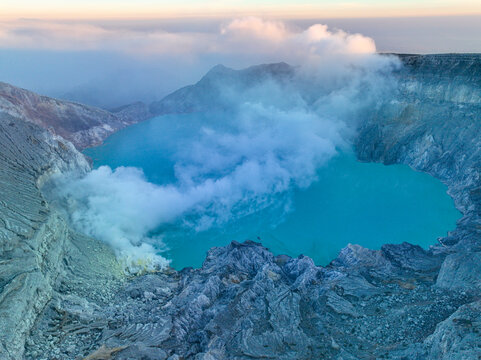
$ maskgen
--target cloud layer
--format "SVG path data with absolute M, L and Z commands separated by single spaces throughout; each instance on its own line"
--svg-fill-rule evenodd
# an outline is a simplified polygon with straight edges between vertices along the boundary
M 175 56 L 179 54 L 187 54 L 196 57 L 212 54 L 218 55 L 222 54 L 232 56 L 238 54 L 250 54 L 256 56 L 263 54 L 282 56 L 284 61 L 294 62 L 299 53 L 304 57 L 307 51 L 327 51 L 357 53 L 372 53 L 376 50 L 373 40 L 358 34 L 348 34 L 340 30 L 333 32 L 328 30 L 327 26 L 319 24 L 311 26 L 306 30 L 290 28 L 280 21 L 268 21 L 255 17 L 246 17 L 221 24 L 217 31 L 167 31 L 157 26 L 146 27 L 103 25 L 96 23 L 29 20 L 6 21 L 0 22 L 0 48 L 85 51 L 104 50 L 120 52 L 135 56 L 157 55 L 162 56 Z
M 323 25 L 316 25 L 303 29 L 277 21 L 266 21 L 253 16 L 229 21 L 221 22 L 213 28 L 203 24 L 184 29 L 160 22 L 139 23 L 105 22 L 71 22 L 28 20 L 6 21 L 0 22 L 0 78 L 45 94 L 110 108 L 139 100 L 147 102 L 157 100 L 179 87 L 195 81 L 210 68 L 219 63 L 235 68 L 247 67 L 253 64 L 283 61 L 295 65 L 305 62 L 306 57 L 322 57 L 324 53 L 366 54 L 376 52 L 373 40 L 358 34 L 350 34 L 340 31 L 332 31 Z

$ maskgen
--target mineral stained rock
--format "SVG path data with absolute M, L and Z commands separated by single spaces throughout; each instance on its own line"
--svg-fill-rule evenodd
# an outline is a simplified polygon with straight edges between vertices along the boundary
M 481 55 L 402 55 L 403 68 L 396 73 L 399 85 L 396 97 L 379 108 L 361 124 L 355 145 L 360 160 L 387 163 L 405 163 L 418 170 L 427 172 L 446 183 L 457 207 L 463 214 L 456 229 L 427 251 L 408 243 L 384 246 L 379 250 L 370 250 L 350 243 L 327 267 L 317 267 L 309 257 L 275 256 L 260 244 L 250 241 L 211 249 L 201 269 L 169 270 L 126 279 L 108 248 L 94 240 L 73 232 L 42 196 L 39 185 L 50 173 L 73 168 L 87 172 L 88 165 L 69 143 L 31 123 L 4 114 L 0 119 L 0 181 L 1 241 L 0 288 L 0 352 L 5 359 L 93 359 L 100 353 L 115 359 L 407 359 L 477 359 L 481 357 L 480 279 L 480 173 Z M 246 87 L 262 71 L 272 76 L 289 77 L 293 69 L 285 64 L 274 64 L 238 72 L 218 66 L 197 84 L 179 91 L 150 107 L 153 113 L 183 112 L 202 107 L 210 98 L 203 98 L 216 83 L 238 77 L 245 78 Z

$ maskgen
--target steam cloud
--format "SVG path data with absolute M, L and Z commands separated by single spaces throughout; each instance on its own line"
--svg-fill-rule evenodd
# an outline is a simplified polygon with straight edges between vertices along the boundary
M 250 54 L 256 56 L 263 54 L 273 55 L 272 50 L 281 51 L 283 56 L 289 56 L 288 60 L 292 60 L 294 47 L 298 47 L 293 55 L 304 57 L 304 53 L 297 53 L 306 45 L 316 43 L 316 50 L 356 53 L 371 53 L 376 51 L 373 40 L 358 34 L 348 34 L 340 30 L 333 32 L 329 31 L 326 25 L 318 24 L 301 31 L 288 27 L 285 23 L 277 21 L 267 21 L 254 17 L 246 17 L 225 23 L 216 31 L 167 31 L 153 24 L 147 27 L 79 22 L 45 21 L 24 19 L 13 21 L 0 21 L 0 48 L 56 50 L 72 50 L 76 51 L 89 50 L 108 50 L 122 52 L 139 57 L 151 54 L 165 55 L 169 56 L 183 54 L 196 57 L 206 54 L 226 55 L 231 56 L 235 54 Z
M 325 25 L 315 25 L 304 30 L 275 21 L 265 21 L 254 16 L 221 23 L 218 27 L 213 29 L 204 25 L 195 26 L 189 23 L 182 23 L 186 29 L 180 30 L 161 22 L 132 23 L 112 22 L 69 22 L 32 20 L 0 21 L 0 79 L 47 95 L 68 99 L 106 108 L 112 108 L 139 100 L 147 102 L 157 100 L 180 87 L 195 81 L 212 67 L 220 63 L 233 68 L 243 68 L 254 64 L 284 61 L 291 64 L 302 64 L 309 58 L 321 58 L 328 53 L 368 54 L 376 51 L 373 40 L 358 34 L 350 34 L 340 31 L 329 31 Z
M 316 179 L 316 170 L 337 153 L 337 149 L 349 146 L 358 122 L 367 111 L 378 105 L 378 101 L 392 85 L 389 74 L 398 64 L 389 57 L 376 55 L 373 41 L 360 35 L 350 35 L 343 32 L 330 33 L 324 25 L 316 25 L 301 33 L 292 33 L 281 23 L 250 18 L 233 21 L 221 30 L 220 37 L 229 37 L 229 52 L 239 47 L 251 53 L 263 52 L 280 60 L 296 60 L 297 67 L 294 77 L 287 82 L 274 78 L 268 79 L 245 91 L 235 86 L 220 90 L 226 95 L 229 110 L 212 116 L 211 120 L 192 126 L 192 130 L 178 139 L 179 145 L 172 149 L 172 160 L 175 165 L 175 181 L 170 184 L 159 185 L 148 182 L 140 169 L 121 167 L 114 170 L 104 166 L 91 172 L 82 178 L 58 178 L 59 196 L 68 199 L 67 207 L 73 223 L 79 230 L 109 243 L 135 272 L 137 265 L 165 266 L 169 261 L 157 254 L 162 243 L 161 238 L 149 236 L 159 226 L 175 223 L 201 231 L 267 207 L 278 201 L 279 196 L 297 187 L 307 187 Z M 220 46 L 212 42 L 211 47 Z

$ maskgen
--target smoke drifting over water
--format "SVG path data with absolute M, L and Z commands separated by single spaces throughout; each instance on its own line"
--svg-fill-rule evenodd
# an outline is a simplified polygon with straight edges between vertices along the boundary
M 235 83 L 225 87 L 220 80 L 215 83 L 222 97 L 223 111 L 215 111 L 200 114 L 187 124 L 173 124 L 173 137 L 166 145 L 175 174 L 168 183 L 154 184 L 148 181 L 140 169 L 121 167 L 113 170 L 104 166 L 94 170 L 82 178 L 63 178 L 57 180 L 60 198 L 68 198 L 66 205 L 72 221 L 78 230 L 108 242 L 134 271 L 137 263 L 165 266 L 169 261 L 156 254 L 162 247 L 161 235 L 150 236 L 159 227 L 174 223 L 199 231 L 226 223 L 273 205 L 288 207 L 289 192 L 296 188 L 307 188 L 316 178 L 316 171 L 342 148 L 346 148 L 355 134 L 356 124 L 369 111 L 376 107 L 393 85 L 389 73 L 399 65 L 393 58 L 376 55 L 372 40 L 357 35 L 348 35 L 342 32 L 330 33 L 323 25 L 317 25 L 300 34 L 292 35 L 279 23 L 265 23 L 257 19 L 246 19 L 231 23 L 223 32 L 235 31 L 239 45 L 246 39 L 255 39 L 256 44 L 244 44 L 260 51 L 263 43 L 274 47 L 271 56 L 281 47 L 280 56 L 291 52 L 299 65 L 288 78 L 273 76 L 265 77 L 247 90 Z

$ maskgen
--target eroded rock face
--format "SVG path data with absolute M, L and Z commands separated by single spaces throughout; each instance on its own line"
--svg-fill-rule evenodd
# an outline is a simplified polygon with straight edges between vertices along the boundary
M 480 232 L 478 228 L 481 205 L 480 190 L 481 130 L 479 123 L 481 111 L 481 55 L 461 55 L 401 56 L 406 66 L 398 73 L 399 88 L 394 101 L 388 102 L 368 120 L 361 127 L 356 146 L 359 158 L 364 161 L 375 161 L 387 164 L 400 163 L 407 164 L 416 169 L 430 174 L 446 183 L 457 207 L 464 215 L 452 237 L 443 240 L 446 245 L 456 243 L 462 238 L 462 247 L 477 246 L 477 239 Z
M 458 209 L 464 214 L 458 222 L 456 229 L 440 241 L 443 246 L 432 250 L 451 253 L 444 260 L 435 285 L 438 289 L 469 294 L 475 299 L 480 295 L 479 271 L 480 227 L 480 190 L 481 128 L 479 124 L 481 113 L 481 55 L 456 55 L 400 56 L 406 66 L 398 72 L 399 88 L 395 101 L 386 104 L 368 121 L 362 124 L 356 146 L 360 160 L 382 162 L 386 164 L 401 163 L 407 164 L 415 169 L 429 173 L 446 183 Z M 449 318 L 438 326 L 432 336 L 425 340 L 423 344 L 411 345 L 405 353 L 408 359 L 424 351 L 424 358 L 435 359 L 459 359 L 478 358 L 481 354 L 480 348 L 472 345 L 472 341 L 480 342 L 479 326 L 476 321 L 469 327 L 463 327 Z M 475 302 L 460 308 L 471 317 L 479 317 L 474 310 L 479 305 Z
M 33 337 L 26 354 L 45 354 L 56 350 L 57 358 L 68 359 L 75 355 L 85 356 L 104 345 L 109 349 L 125 348 L 116 354 L 115 359 L 243 359 L 262 358 L 285 359 L 353 359 L 377 357 L 400 358 L 395 352 L 408 351 L 415 355 L 409 345 L 422 342 L 461 305 L 471 302 L 472 296 L 462 292 L 441 289 L 435 286 L 436 276 L 444 257 L 427 252 L 408 244 L 395 245 L 377 251 L 365 250 L 357 254 L 358 262 L 352 264 L 341 258 L 325 268 L 317 267 L 308 256 L 292 259 L 285 256 L 276 257 L 260 244 L 249 241 L 211 249 L 201 269 L 149 275 L 137 278 L 120 290 L 108 306 L 90 311 L 91 305 L 84 304 L 86 311 L 67 318 L 59 315 L 53 322 L 46 317 L 36 325 L 35 332 L 52 335 L 53 339 Z M 78 312 L 78 304 L 58 303 L 50 305 L 49 310 L 52 314 L 73 314 L 74 310 Z M 419 252 L 421 256 L 416 267 L 406 260 L 410 254 Z M 421 347 L 419 353 L 422 359 L 429 350 Z M 64 331 L 73 328 L 80 333 Z
M 448 318 L 442 322 L 438 324 L 433 334 L 428 337 L 425 342 L 427 349 L 427 358 L 434 359 L 461 359 L 466 360 L 479 358 L 481 354 L 479 329 L 480 330 L 480 322 L 481 302 L 477 301 L 462 306 Z
M 31 328 L 25 348 L 25 359 L 113 358 L 118 359 L 249 359 L 263 358 L 282 359 L 476 359 L 481 357 L 479 264 L 480 150 L 479 102 L 481 57 L 473 55 L 438 56 L 402 56 L 406 66 L 397 73 L 400 85 L 396 99 L 387 103 L 361 125 L 356 147 L 360 160 L 408 164 L 414 168 L 429 173 L 445 182 L 463 216 L 455 230 L 428 251 L 410 244 L 386 245 L 379 250 L 369 250 L 356 245 L 348 245 L 328 267 L 317 267 L 309 257 L 274 256 L 269 250 L 254 242 L 233 243 L 225 247 L 211 249 L 201 269 L 170 270 L 138 277 L 122 283 L 115 275 L 115 261 L 105 248 L 93 240 L 58 226 L 67 236 L 45 236 L 37 229 L 26 231 L 28 239 L 59 239 L 54 250 L 44 246 L 45 261 L 28 259 L 39 276 L 46 277 L 42 271 L 48 270 L 48 284 L 36 307 L 22 306 L 30 311 L 30 322 L 18 328 Z M 181 90 L 155 106 L 158 112 L 189 111 L 211 100 L 204 90 L 223 77 L 239 77 L 240 73 L 218 66 L 205 79 L 204 83 Z M 3 351 L 21 351 L 22 340 L 16 342 L 10 332 L 2 338 Z M 268 77 L 279 72 L 282 77 L 289 76 L 289 65 L 270 66 Z M 30 170 L 16 165 L 14 158 L 6 161 L 16 176 Z M 2 205 L 16 202 L 23 197 L 10 189 Z M 6 237 L 4 246 L 28 240 Z M 0 155 L 8 159 L 10 147 L 4 146 Z M 39 192 L 31 182 L 22 187 Z M 48 218 L 38 218 L 38 225 L 48 224 Z M 259 66 L 243 74 L 258 74 Z M 0 310 L 12 302 L 0 301 Z M 33 295 L 19 288 L 18 294 Z M 246 77 L 246 86 L 256 77 Z M 19 276 L 19 284 L 28 284 Z M 23 150 L 20 146 L 13 154 Z
M 436 286 L 447 289 L 454 290 L 452 289 L 463 290 L 469 292 L 478 292 L 481 288 L 481 278 L 479 275 L 481 272 L 481 252 L 456 252 L 456 253 L 449 255 L 445 260 L 438 275 Z
M 121 108 L 117 112 L 113 113 L 97 108 L 84 105 L 77 103 L 50 98 L 4 83 L 0 82 L 0 111 L 35 124 L 70 141 L 79 149 L 102 144 L 103 140 L 114 132 L 124 127 L 151 117 L 145 105 L 137 103 Z
M 70 239 L 74 234 L 60 215 L 51 209 L 39 189 L 45 179 L 55 173 L 73 171 L 86 173 L 90 168 L 85 158 L 67 141 L 35 125 L 4 113 L 0 113 L 0 297 L 0 359 L 21 359 L 24 351 L 24 343 L 38 315 L 53 295 L 58 284 L 69 270 L 68 255 L 76 249 Z M 88 240 L 108 256 L 111 262 L 115 262 L 115 258 L 109 249 L 95 241 Z M 70 279 L 79 278 L 78 273 Z

